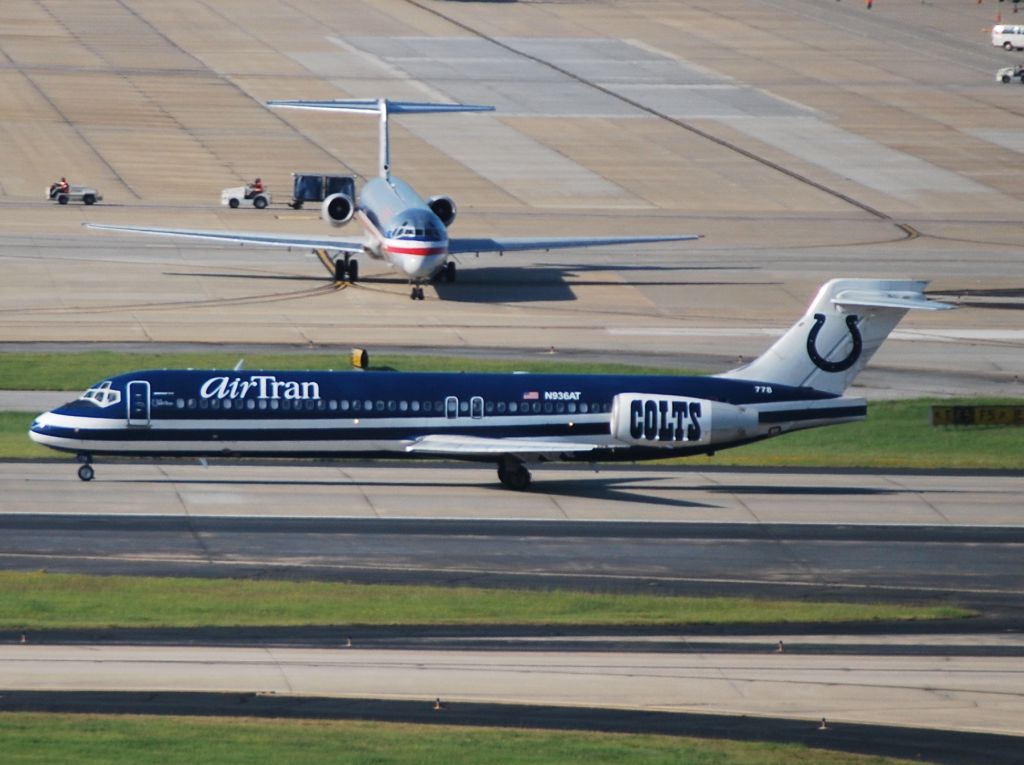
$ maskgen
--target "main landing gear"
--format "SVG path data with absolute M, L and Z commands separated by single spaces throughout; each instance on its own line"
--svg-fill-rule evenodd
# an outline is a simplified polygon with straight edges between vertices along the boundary
M 335 270 L 335 282 L 341 282 L 346 281 L 352 283 L 358 281 L 359 271 L 357 260 L 347 254 L 342 257 L 338 257 L 334 262 Z
M 529 488 L 532 476 L 530 472 L 520 460 L 514 457 L 506 456 L 499 459 L 497 470 L 499 479 L 504 486 L 510 489 L 518 491 L 523 491 Z
M 91 464 L 91 456 L 87 454 L 78 454 L 78 461 L 81 463 L 77 472 L 79 478 L 84 482 L 90 481 L 94 478 L 95 472 Z

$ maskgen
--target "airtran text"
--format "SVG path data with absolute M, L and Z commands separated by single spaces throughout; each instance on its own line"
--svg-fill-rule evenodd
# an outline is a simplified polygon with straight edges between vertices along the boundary
M 315 400 L 320 398 L 319 385 L 313 381 L 280 381 L 273 375 L 253 375 L 248 378 L 220 376 L 207 379 L 200 388 L 200 396 L 205 399 L 242 399 L 251 398 L 263 400 Z

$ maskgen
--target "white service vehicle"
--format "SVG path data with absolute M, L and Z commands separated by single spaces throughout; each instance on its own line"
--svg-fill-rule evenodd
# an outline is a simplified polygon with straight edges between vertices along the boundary
M 1003 83 L 1008 83 L 1017 78 L 1024 85 L 1024 64 L 1019 64 L 1014 66 L 1006 67 L 999 69 L 996 74 L 996 80 Z
M 87 205 L 91 205 L 104 198 L 96 188 L 82 185 L 69 185 L 67 191 L 62 191 L 59 183 L 53 183 L 47 188 L 46 196 L 47 200 L 56 201 L 58 204 L 65 205 L 72 201 L 81 202 Z
M 221 195 L 221 205 L 236 209 L 240 207 L 252 207 L 258 209 L 266 209 L 272 200 L 270 192 L 265 190 L 261 192 L 248 196 L 252 192 L 248 186 L 243 186 L 223 189 Z
M 994 46 L 1001 47 L 1008 51 L 1017 50 L 1017 51 L 1024 50 L 1024 25 L 1008 25 L 998 24 L 992 27 L 991 39 Z

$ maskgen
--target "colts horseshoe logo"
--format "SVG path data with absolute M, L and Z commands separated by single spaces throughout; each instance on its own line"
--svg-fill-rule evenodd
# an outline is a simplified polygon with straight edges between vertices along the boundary
M 811 329 L 807 339 L 807 348 L 808 356 L 817 367 L 827 372 L 833 373 L 848 370 L 858 359 L 862 350 L 862 339 L 857 324 L 859 318 L 855 315 L 846 316 L 846 324 L 850 332 L 852 343 L 852 348 L 847 358 L 837 361 L 829 361 L 820 355 L 816 348 L 816 340 L 819 333 L 826 320 L 825 314 L 815 313 L 815 324 Z

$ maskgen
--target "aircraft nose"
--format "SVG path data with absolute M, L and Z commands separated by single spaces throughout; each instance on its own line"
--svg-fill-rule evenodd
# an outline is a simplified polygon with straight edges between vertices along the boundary
M 52 411 L 47 411 L 37 416 L 30 426 L 28 433 L 30 438 L 34 441 L 38 440 L 37 436 L 44 435 L 52 423 L 53 417 Z
M 410 275 L 416 278 L 429 278 L 440 268 L 446 258 L 442 255 L 432 255 L 434 256 L 421 257 L 415 262 L 413 271 Z

